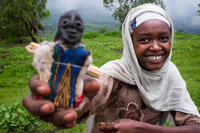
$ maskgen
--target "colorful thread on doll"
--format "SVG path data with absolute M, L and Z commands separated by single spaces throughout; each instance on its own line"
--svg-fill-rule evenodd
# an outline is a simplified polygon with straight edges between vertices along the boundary
M 49 85 L 51 86 L 52 92 L 52 93 L 49 98 L 55 105 L 57 107 L 65 108 L 74 107 L 76 106 L 75 95 L 75 86 L 77 78 L 82 66 L 84 65 L 84 58 L 89 52 L 88 50 L 84 50 L 84 47 L 82 46 L 77 47 L 73 49 L 69 49 L 65 51 L 62 48 L 62 47 L 57 44 L 56 45 L 54 51 L 54 61 L 57 62 L 62 62 L 60 63 L 53 63 L 52 68 L 52 75 L 49 81 Z M 72 65 L 79 66 L 81 67 L 75 67 Z M 62 65 L 64 64 L 70 64 L 68 65 Z

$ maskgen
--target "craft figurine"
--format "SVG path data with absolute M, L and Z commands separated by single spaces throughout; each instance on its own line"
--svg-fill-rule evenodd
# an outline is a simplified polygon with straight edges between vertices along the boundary
M 87 97 L 84 96 L 83 89 L 83 78 L 84 74 L 89 73 L 88 70 L 90 69 L 92 60 L 91 53 L 89 50 L 86 50 L 83 43 L 81 43 L 81 39 L 84 29 L 84 25 L 82 20 L 79 14 L 74 10 L 70 10 L 60 17 L 59 22 L 58 29 L 53 42 L 43 42 L 39 44 L 32 43 L 26 47 L 28 51 L 34 53 L 33 64 L 34 68 L 38 71 L 39 75 L 41 81 L 48 82 L 51 88 L 51 95 L 45 97 L 53 102 L 56 107 L 61 108 L 75 108 L 79 111 L 88 101 Z M 96 74 L 90 70 L 90 74 L 93 76 L 98 75 L 98 70 Z

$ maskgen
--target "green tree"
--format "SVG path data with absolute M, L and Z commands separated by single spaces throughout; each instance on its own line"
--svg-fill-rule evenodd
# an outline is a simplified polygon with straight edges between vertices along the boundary
M 115 20 L 117 20 L 122 24 L 125 18 L 127 13 L 128 13 L 131 8 L 132 10 L 132 8 L 145 3 L 154 3 L 161 6 L 163 8 L 165 8 L 164 2 L 161 0 L 103 0 L 104 6 L 112 11 L 113 10 L 114 10 L 113 14 L 112 14 Z
M 37 42 L 36 35 L 38 34 L 38 30 L 42 30 L 43 28 L 41 23 L 40 20 L 49 16 L 49 14 L 50 14 L 48 10 L 46 10 L 46 6 L 47 0 L 0 0 L 0 40 L 8 39 L 14 41 L 19 41 L 23 39 L 23 37 L 31 36 L 32 41 Z

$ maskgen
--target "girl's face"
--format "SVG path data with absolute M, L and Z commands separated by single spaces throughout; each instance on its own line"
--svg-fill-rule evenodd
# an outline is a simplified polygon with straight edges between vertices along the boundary
M 170 29 L 168 25 L 164 22 L 160 20 L 148 20 L 139 25 L 134 31 L 132 35 L 132 39 L 134 48 L 136 55 L 136 56 L 141 67 L 149 71 L 157 70 L 161 68 L 162 68 L 163 65 L 165 61 L 168 57 L 170 53 L 171 47 L 171 42 Z

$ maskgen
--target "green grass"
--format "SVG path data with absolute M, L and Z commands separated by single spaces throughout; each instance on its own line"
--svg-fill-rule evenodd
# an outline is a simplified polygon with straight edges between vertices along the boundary
M 192 35 L 184 33 L 176 33 L 175 36 L 175 40 L 173 48 L 172 60 L 177 66 L 179 70 L 182 75 L 183 79 L 185 79 L 187 86 L 189 92 L 193 100 L 200 110 L 200 67 L 200 35 Z
M 28 86 L 28 79 L 37 73 L 32 66 L 32 60 L 33 56 L 27 52 L 24 47 L 26 45 L 18 45 L 8 44 L 5 42 L 0 42 L 0 102 L 0 106 L 3 105 L 8 106 L 16 102 L 21 102 L 24 96 L 30 93 Z M 187 84 L 189 92 L 193 100 L 200 110 L 200 47 L 200 35 L 192 35 L 184 33 L 175 33 L 175 40 L 173 48 L 172 61 L 176 64 Z M 122 39 L 120 35 L 117 31 L 116 33 L 109 34 L 111 33 L 98 34 L 98 36 L 93 38 L 83 38 L 83 42 L 86 46 L 92 53 L 93 60 L 93 64 L 97 66 L 101 66 L 108 61 L 120 58 L 123 47 Z M 52 131 L 69 133 L 78 132 L 84 132 L 85 124 L 79 125 L 69 130 L 59 130 L 52 125 L 39 121 L 39 125 L 36 130 L 43 131 Z M 45 39 L 52 40 L 52 37 L 44 38 Z M 7 132 L 5 131 L 0 128 L 0 132 Z
M 32 60 L 32 55 L 25 51 L 25 48 L 22 46 L 15 46 L 10 48 L 6 47 L 0 48 L 0 59 L 1 57 L 0 64 L 0 104 L 9 104 L 15 102 L 16 100 L 20 101 L 23 97 L 23 96 L 29 92 L 29 90 L 27 86 L 28 80 L 31 76 L 35 74 L 35 70 L 33 68 L 31 64 Z
M 30 93 L 28 86 L 28 81 L 32 76 L 36 74 L 36 72 L 32 65 L 32 61 L 33 55 L 29 54 L 25 49 L 25 44 L 21 45 L 15 44 L 16 45 L 10 44 L 8 44 L 5 40 L 4 42 L 0 42 L 0 100 L 0 105 L 3 105 L 8 106 L 12 104 L 18 102 L 22 103 L 21 102 L 24 96 Z M 82 41 L 86 44 L 86 48 L 90 50 L 92 52 L 93 58 L 93 62 L 96 66 L 100 66 L 104 64 L 106 62 L 113 59 L 120 58 L 121 54 L 114 52 L 114 51 L 118 49 L 122 49 L 122 43 L 121 38 L 115 37 L 109 37 L 102 35 L 104 34 L 99 34 L 98 37 L 91 39 L 83 39 Z M 38 129 L 36 130 L 45 131 L 50 131 L 52 130 L 58 132 L 72 133 L 75 132 L 84 132 L 85 128 L 85 124 L 79 125 L 69 130 L 59 130 L 55 127 L 53 125 L 45 123 L 39 120 L 40 126 L 36 128 Z M 49 38 L 42 38 L 45 40 L 50 40 L 54 39 L 51 37 L 47 37 Z M 0 128 L 0 132 L 5 132 L 5 131 Z

